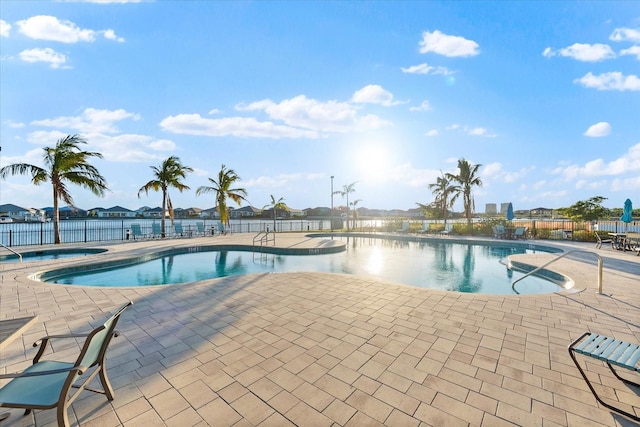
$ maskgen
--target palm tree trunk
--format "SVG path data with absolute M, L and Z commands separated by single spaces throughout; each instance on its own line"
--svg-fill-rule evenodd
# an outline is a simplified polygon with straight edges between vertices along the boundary
M 59 201 L 57 192 L 54 187 L 53 194 L 53 213 L 54 219 L 53 217 L 54 225 L 54 244 L 61 244 L 60 222 L 59 207 Z
M 165 236 L 165 217 L 166 201 L 167 197 L 166 190 L 163 190 L 163 199 L 162 203 L 161 220 L 161 237 L 164 238 Z

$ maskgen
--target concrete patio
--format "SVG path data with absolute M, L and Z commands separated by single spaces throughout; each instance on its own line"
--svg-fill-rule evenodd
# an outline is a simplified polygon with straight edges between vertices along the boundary
M 571 277 L 576 284 L 573 292 L 525 296 L 466 294 L 430 290 L 358 276 L 314 273 L 293 273 L 244 275 L 173 286 L 110 288 L 55 285 L 32 281 L 27 276 L 37 271 L 99 259 L 122 258 L 154 249 L 213 243 L 250 244 L 253 235 L 239 235 L 88 245 L 109 248 L 109 253 L 65 260 L 0 264 L 0 319 L 39 315 L 38 322 L 0 354 L 0 372 L 16 372 L 29 365 L 36 351 L 30 344 L 45 335 L 85 331 L 100 324 L 111 310 L 129 299 L 134 302 L 117 325 L 121 335 L 112 341 L 107 358 L 116 399 L 109 403 L 104 396 L 86 393 L 72 405 L 69 416 L 74 425 L 91 426 L 418 426 L 629 426 L 637 424 L 598 405 L 569 356 L 566 346 L 586 330 L 640 343 L 640 257 L 606 248 L 596 250 L 592 244 L 554 242 L 549 245 L 596 252 L 604 258 L 603 295 L 597 294 L 595 257 L 561 260 L 548 268 Z M 612 402 L 640 416 L 640 390 L 620 383 L 603 364 L 584 360 L 591 380 L 602 384 L 598 389 Z M 276 246 L 312 248 L 333 243 L 298 234 L 278 234 Z M 31 417 L 12 409 L 1 427 L 34 425 Z M 57 358 L 76 355 L 80 344 L 74 341 L 53 346 Z M 533 265 L 540 265 L 558 255 L 541 254 L 515 256 Z M 36 411 L 38 425 L 55 425 L 55 410 Z

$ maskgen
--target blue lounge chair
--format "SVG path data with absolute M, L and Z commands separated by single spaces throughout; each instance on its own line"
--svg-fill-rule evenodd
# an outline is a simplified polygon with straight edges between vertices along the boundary
M 140 225 L 136 223 L 132 223 L 134 224 L 131 224 L 131 237 L 134 241 L 135 240 L 139 238 L 144 238 Z
M 155 238 L 160 238 L 162 237 L 161 226 L 159 223 L 155 223 L 155 221 L 152 225 L 152 237 Z
M 122 312 L 133 303 L 129 301 L 119 309 L 101 326 L 86 334 L 72 334 L 47 336 L 36 342 L 33 346 L 40 346 L 31 366 L 21 373 L 0 375 L 0 379 L 12 379 L 0 389 L 0 407 L 25 409 L 25 416 L 35 409 L 50 409 L 57 408 L 57 418 L 58 426 L 63 427 L 70 426 L 67 411 L 69 407 L 83 390 L 105 394 L 109 401 L 114 400 L 114 392 L 107 376 L 105 361 L 106 352 L 112 338 L 119 334 L 114 330 Z M 74 339 L 80 337 L 86 337 L 84 344 L 75 362 L 67 362 L 41 359 L 50 341 L 56 339 Z M 86 387 L 98 374 L 103 390 L 95 390 Z M 72 387 L 79 390 L 69 396 Z M 86 375 L 90 369 L 94 369 L 90 375 Z
M 197 233 L 203 236 L 205 235 L 205 231 L 204 222 L 197 222 L 196 225 L 197 229 Z
M 190 236 L 190 233 L 188 233 L 183 230 L 182 223 L 175 223 L 174 226 L 175 236 L 177 237 L 181 237 Z
M 607 408 L 622 414 L 636 421 L 640 421 L 640 417 L 632 413 L 627 412 L 622 409 L 605 402 L 597 393 L 577 359 L 575 354 L 578 354 L 605 362 L 615 377 L 627 384 L 631 384 L 640 387 L 640 384 L 634 382 L 619 375 L 613 365 L 619 368 L 624 368 L 636 373 L 640 373 L 640 346 L 602 335 L 586 332 L 568 346 L 568 351 L 573 361 L 594 396 L 598 402 Z
M 526 232 L 527 228 L 525 227 L 516 227 L 513 235 L 515 239 L 526 239 Z

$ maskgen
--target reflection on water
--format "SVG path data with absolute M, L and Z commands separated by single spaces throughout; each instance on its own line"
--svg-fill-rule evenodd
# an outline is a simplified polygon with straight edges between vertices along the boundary
M 238 251 L 199 251 L 169 255 L 142 263 L 114 269 L 81 273 L 56 279 L 49 282 L 95 286 L 138 286 L 183 283 L 241 274 L 272 272 L 317 272 L 349 274 L 374 277 L 399 283 L 428 288 L 471 293 L 512 294 L 511 282 L 523 274 L 512 271 L 499 261 L 512 253 L 533 253 L 529 249 L 508 247 L 461 244 L 442 242 L 420 242 L 352 237 L 346 238 L 335 237 L 347 244 L 346 252 L 321 255 L 279 255 Z M 554 292 L 560 289 L 555 284 L 535 277 L 527 277 L 518 290 L 522 293 Z

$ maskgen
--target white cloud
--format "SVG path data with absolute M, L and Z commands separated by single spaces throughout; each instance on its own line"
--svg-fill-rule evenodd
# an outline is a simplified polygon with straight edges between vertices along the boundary
M 620 51 L 620 55 L 630 55 L 635 56 L 637 60 L 640 60 L 640 46 L 636 45 L 629 48 L 628 49 L 624 49 Z
M 558 55 L 565 57 L 569 57 L 584 62 L 597 62 L 609 59 L 615 58 L 615 53 L 608 44 L 588 44 L 576 43 L 572 45 L 558 50 L 553 50 L 548 47 L 543 51 L 543 56 L 548 57 L 552 57 Z
M 123 42 L 126 40 L 125 39 L 116 35 L 114 30 L 110 29 L 102 31 L 102 32 L 105 38 L 109 40 L 113 40 L 119 42 Z
M 640 142 L 632 147 L 622 156 L 607 163 L 602 159 L 596 159 L 588 162 L 581 166 L 573 164 L 557 168 L 552 171 L 553 174 L 562 175 L 566 179 L 574 179 L 580 177 L 614 176 L 626 174 L 636 174 L 640 173 Z
M 436 136 L 440 133 L 439 132 L 437 129 L 429 129 L 425 134 L 425 136 L 431 137 Z
M 351 102 L 358 103 L 363 103 L 376 104 L 386 106 L 392 106 L 401 103 L 397 101 L 393 101 L 393 95 L 379 85 L 372 85 L 370 84 L 355 92 L 351 98 Z
M 574 80 L 574 83 L 579 83 L 588 88 L 594 88 L 599 90 L 638 91 L 640 90 L 640 78 L 635 75 L 624 76 L 621 72 L 608 72 L 596 76 L 590 72 L 581 78 Z
M 601 137 L 608 136 L 612 129 L 609 123 L 605 122 L 598 122 L 588 128 L 584 135 L 590 137 Z
M 86 108 L 80 116 L 60 117 L 52 119 L 46 119 L 31 122 L 33 125 L 74 130 L 83 133 L 115 133 L 119 130 L 113 125 L 117 122 L 130 118 L 134 120 L 139 120 L 139 115 L 128 112 L 122 109 L 114 110 L 102 110 L 91 108 Z
M 386 173 L 385 179 L 391 182 L 396 182 L 403 183 L 411 187 L 420 188 L 426 187 L 429 184 L 434 182 L 441 176 L 441 172 L 438 170 L 422 169 L 415 169 L 411 163 L 406 163 L 394 167 Z
M 422 64 L 411 66 L 407 68 L 400 68 L 404 73 L 415 74 L 420 74 L 449 75 L 455 73 L 445 67 L 440 66 L 434 67 L 436 66 L 431 66 L 426 63 L 422 63 Z
M 5 21 L 0 19 L 0 36 L 3 37 L 9 37 L 10 33 L 10 31 L 12 27 L 9 23 Z
M 498 162 L 496 162 L 485 165 L 482 171 L 482 175 L 488 179 L 491 179 L 501 175 L 502 173 L 502 164 Z
M 478 136 L 490 138 L 496 137 L 497 135 L 484 128 L 480 127 L 475 127 L 477 128 L 472 128 L 467 130 L 467 133 L 472 136 Z
M 210 115 L 213 115 L 221 113 L 221 110 L 215 108 L 211 110 L 207 113 Z
M 465 57 L 479 55 L 479 46 L 476 42 L 460 36 L 454 36 L 448 35 L 437 30 L 432 32 L 425 31 L 422 35 L 422 39 L 419 44 L 420 48 L 420 53 L 427 53 L 431 52 L 449 57 Z
M 117 36 L 113 30 L 109 29 L 101 31 L 80 28 L 72 22 L 67 20 L 62 21 L 53 16 L 45 15 L 38 15 L 17 22 L 20 32 L 31 39 L 54 41 L 64 43 L 94 42 L 97 34 L 102 33 L 105 38 L 121 42 L 125 40 Z
M 622 28 L 616 28 L 612 33 L 609 38 L 610 40 L 615 41 L 630 41 L 636 43 L 640 42 L 640 29 Z
M 410 107 L 409 110 L 412 111 L 430 111 L 433 109 L 432 108 L 428 100 L 424 100 L 419 106 Z
M 31 63 L 42 62 L 48 63 L 51 68 L 59 68 L 63 67 L 67 59 L 65 55 L 57 52 L 50 48 L 36 48 L 24 50 L 20 52 L 19 56 L 23 61 Z
M 375 130 L 392 124 L 372 114 L 360 115 L 358 109 L 350 103 L 335 101 L 322 102 L 317 100 L 308 98 L 302 94 L 293 98 L 276 103 L 268 99 L 254 102 L 247 105 L 239 105 L 235 108 L 241 111 L 264 111 L 271 119 L 283 121 L 286 125 L 324 133 L 329 132 L 355 132 Z
M 210 119 L 201 117 L 199 114 L 179 114 L 175 116 L 169 116 L 161 121 L 160 125 L 163 129 L 174 133 L 183 134 L 207 136 L 226 136 L 249 137 L 270 138 L 274 139 L 287 138 L 310 138 L 314 139 L 319 137 L 318 131 L 299 129 L 288 126 L 277 125 L 271 122 L 260 122 L 254 118 L 236 117 L 231 117 L 219 119 Z

